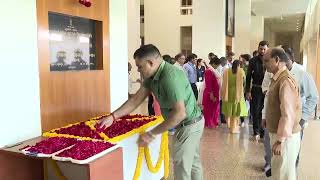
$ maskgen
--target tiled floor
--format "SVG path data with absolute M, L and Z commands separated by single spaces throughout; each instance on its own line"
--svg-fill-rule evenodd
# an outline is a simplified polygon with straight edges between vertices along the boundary
M 245 125 L 247 127 L 242 128 L 240 134 L 234 135 L 229 134 L 226 127 L 220 127 L 217 129 L 205 129 L 201 144 L 201 154 L 205 180 L 262 180 L 267 179 L 262 171 L 262 168 L 264 164 L 264 156 L 263 143 L 258 143 L 249 141 L 249 136 L 252 126 Z M 308 128 L 305 131 L 305 136 L 302 144 L 301 157 L 301 162 L 299 168 L 299 180 L 320 180 L 320 145 L 319 141 L 320 135 L 320 121 L 310 121 Z M 145 113 L 146 111 L 146 105 L 144 104 L 136 110 L 136 112 Z M 170 180 L 172 180 L 172 172 L 171 172 Z
M 249 140 L 249 132 L 253 127 L 246 125 L 246 127 L 242 128 L 240 134 L 236 135 L 229 134 L 226 127 L 220 127 L 217 129 L 205 129 L 201 145 L 201 154 L 205 180 L 257 180 L 272 179 L 270 178 L 266 178 L 262 170 L 264 163 L 264 154 L 263 143 L 257 143 Z M 306 130 L 301 153 L 301 163 L 299 167 L 299 179 L 304 180 L 320 180 L 320 143 L 316 141 L 317 137 L 320 137 L 320 121 L 312 121 Z M 170 179 L 172 180 L 172 172 Z

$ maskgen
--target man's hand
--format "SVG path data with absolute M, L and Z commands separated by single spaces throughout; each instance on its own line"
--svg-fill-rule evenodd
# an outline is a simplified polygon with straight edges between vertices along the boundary
M 149 145 L 154 139 L 155 138 L 151 133 L 147 132 L 148 133 L 145 133 L 139 136 L 137 143 L 139 147 L 145 147 Z
M 101 119 L 98 123 L 99 124 L 99 128 L 103 128 L 103 129 L 107 128 L 111 126 L 113 122 L 113 117 L 110 115 L 106 117 Z
M 266 119 L 262 119 L 261 126 L 264 128 L 266 128 Z
M 246 99 L 249 101 L 253 100 L 252 99 L 251 92 L 247 92 L 246 95 Z
M 276 155 L 281 155 L 282 147 L 282 143 L 281 143 L 277 141 L 277 142 L 274 143 L 272 149 L 273 154 Z

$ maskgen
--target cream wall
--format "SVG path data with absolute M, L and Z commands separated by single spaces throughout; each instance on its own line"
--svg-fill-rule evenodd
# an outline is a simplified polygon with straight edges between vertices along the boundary
M 316 51 L 317 45 L 316 43 L 318 35 L 320 23 L 320 1 L 316 0 L 310 0 L 306 14 L 305 19 L 304 28 L 304 32 L 300 46 L 302 50 L 303 48 L 304 60 L 303 64 L 307 67 L 307 71 L 312 72 L 316 71 L 312 68 L 314 68 L 315 61 L 317 61 L 316 56 Z M 320 84 L 317 83 L 318 87 Z
M 320 89 L 320 78 L 319 74 L 320 60 L 320 9 L 320 1 L 316 0 L 310 0 L 309 3 L 305 18 L 304 29 L 303 33 L 304 32 L 302 40 L 300 46 L 301 49 L 303 49 L 303 64 L 305 68 L 306 66 L 307 71 L 312 75 L 316 83 L 318 90 Z M 317 56 L 317 52 L 318 50 L 318 54 Z M 319 107 L 318 105 L 318 109 L 319 111 Z
M 259 42 L 263 40 L 264 40 L 264 17 L 260 16 L 251 16 L 251 33 L 250 48 L 250 52 L 254 52 L 252 51 L 257 50 Z
M 11 0 L 2 2 L 0 9 L 0 21 L 3 27 L 8 27 L 0 29 L 0 34 L 4 34 L 0 47 L 2 54 L 1 60 L 2 69 L 0 72 L 0 80 L 2 84 L 2 88 L 0 88 L 0 106 L 1 112 L 0 125 L 0 147 L 35 137 L 41 135 L 40 105 L 39 84 L 38 54 L 37 43 L 37 29 L 36 0 Z M 127 68 L 128 56 L 127 7 L 128 5 L 126 0 L 110 0 L 110 61 L 110 84 L 111 110 L 113 110 L 121 105 L 127 98 L 128 81 Z
M 233 39 L 233 50 L 235 54 L 236 59 L 237 58 L 242 54 L 251 54 L 250 48 L 251 24 L 251 0 L 235 0 L 235 36 Z
M 37 136 L 41 135 L 40 110 L 39 74 L 38 64 L 37 33 L 36 0 L 11 0 L 1 2 L 0 11 L 0 20 L 2 28 L 0 30 L 0 34 L 2 34 L 0 49 L 1 49 L 1 63 L 0 80 L 1 84 L 0 93 L 0 109 L 1 114 L 0 123 L 0 147 L 28 139 Z
M 276 46 L 276 41 L 275 43 L 276 37 L 275 31 L 274 33 L 271 29 L 271 24 L 265 23 L 264 26 L 264 40 L 267 40 L 269 42 L 269 46 L 272 47 Z
M 145 44 L 151 43 L 158 47 L 162 55 L 163 54 L 169 54 L 170 56 L 174 56 L 180 52 L 180 9 L 180 1 L 174 0 L 163 0 L 159 1 L 151 0 L 144 0 L 145 18 L 145 25 L 144 29 L 145 39 Z
M 293 49 L 295 56 L 295 60 L 299 63 L 300 63 L 301 65 L 302 61 L 300 54 L 300 49 L 301 33 L 299 32 L 294 31 L 292 32 L 278 32 L 274 34 L 276 34 L 275 43 L 277 45 L 287 45 Z
M 318 78 L 316 77 L 317 71 L 317 60 L 316 58 L 317 42 L 316 40 L 313 40 L 309 41 L 309 42 L 307 46 L 307 57 L 308 61 L 307 66 L 307 70 L 312 76 L 315 81 Z
M 216 54 L 220 57 L 221 56 L 225 56 L 226 47 L 225 46 L 225 36 L 226 38 L 225 31 L 225 1 L 217 0 L 198 0 L 193 2 L 193 32 L 192 36 L 193 45 L 192 49 L 194 53 L 195 53 L 200 57 L 207 59 L 208 53 L 212 52 Z

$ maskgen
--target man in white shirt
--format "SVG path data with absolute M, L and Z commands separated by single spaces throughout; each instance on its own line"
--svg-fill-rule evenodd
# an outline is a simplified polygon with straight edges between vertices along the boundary
M 234 57 L 235 53 L 234 53 L 230 51 L 230 52 L 227 53 L 227 58 L 226 56 L 228 63 L 227 61 L 227 65 L 230 69 L 232 66 L 232 64 L 234 60 Z
M 136 91 L 134 87 L 134 83 L 141 83 L 141 81 L 142 80 L 138 79 L 135 81 L 133 80 L 130 74 L 131 70 L 132 70 L 132 66 L 130 62 L 128 62 L 128 96 L 131 97 L 134 93 L 135 95 L 135 91 Z
M 220 73 L 221 74 L 223 75 L 224 70 L 229 68 L 227 59 L 224 57 L 222 57 L 220 58 L 221 64 L 217 69 Z
M 263 124 L 262 125 L 262 126 L 264 129 L 264 141 L 265 159 L 266 162 L 264 166 L 264 172 L 265 172 L 267 177 L 271 176 L 271 160 L 272 156 L 271 151 L 270 138 L 268 128 L 267 130 Z M 266 71 L 264 77 L 262 84 L 262 91 L 265 95 L 264 102 L 264 107 L 262 111 L 262 123 L 266 122 L 265 121 L 266 113 L 265 114 L 266 109 L 266 107 L 265 109 L 267 103 L 268 93 L 269 86 L 271 82 L 271 78 L 273 77 L 273 74 Z
M 130 75 L 131 69 L 132 71 L 132 66 L 130 62 L 128 62 L 128 93 L 129 97 L 134 94 L 133 89 L 133 85 L 134 81 L 132 79 Z
M 176 61 L 174 65 L 175 66 L 182 70 L 184 70 L 183 66 L 186 60 L 185 56 L 181 53 L 180 53 L 176 55 L 175 58 Z
M 220 59 L 221 63 L 220 66 L 218 66 L 217 70 L 221 75 L 222 76 L 224 72 L 224 70 L 228 69 L 229 68 L 228 66 L 228 62 L 226 58 L 225 57 L 221 57 Z M 225 117 L 223 113 L 222 115 L 222 100 L 220 100 L 220 119 L 221 123 L 226 123 Z M 221 78 L 221 84 L 223 84 L 223 78 Z

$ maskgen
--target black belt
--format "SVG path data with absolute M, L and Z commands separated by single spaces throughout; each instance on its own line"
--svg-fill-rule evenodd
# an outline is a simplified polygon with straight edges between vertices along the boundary
M 252 84 L 252 87 L 256 87 L 261 88 L 262 86 L 263 85 Z
M 200 121 L 201 119 L 202 121 L 202 115 L 189 121 L 184 122 L 184 121 L 175 127 L 175 129 L 177 129 L 187 126 L 191 125 Z

